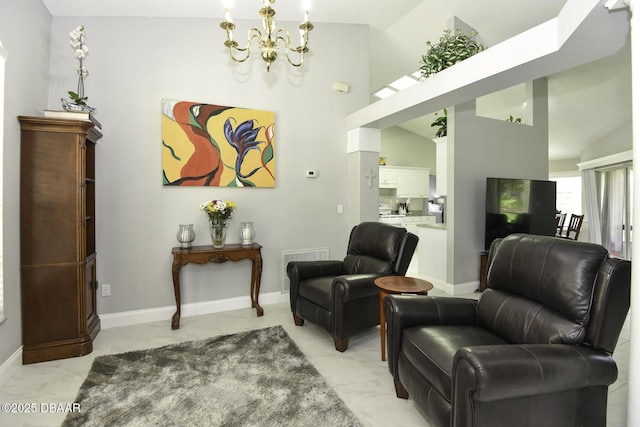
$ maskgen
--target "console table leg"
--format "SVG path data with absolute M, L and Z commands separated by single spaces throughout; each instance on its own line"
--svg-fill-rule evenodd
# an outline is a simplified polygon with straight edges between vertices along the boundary
M 171 325 L 172 330 L 176 330 L 179 329 L 180 317 L 180 315 L 179 310 L 172 316 L 172 320 Z
M 253 260 L 251 293 L 252 295 L 252 307 L 256 307 L 257 317 L 263 316 L 264 312 L 263 308 L 259 304 L 258 300 L 261 280 L 262 268 L 262 261 L 261 257 Z
M 172 267 L 172 272 L 174 288 L 174 292 L 176 303 L 176 311 L 172 317 L 171 327 L 173 331 L 180 328 L 180 316 L 181 315 L 180 308 L 181 299 L 180 294 L 180 273 L 181 265 L 174 264 Z

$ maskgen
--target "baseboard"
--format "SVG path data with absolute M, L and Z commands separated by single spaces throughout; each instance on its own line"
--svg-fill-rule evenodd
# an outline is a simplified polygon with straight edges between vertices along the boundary
M 474 281 L 452 285 L 452 292 L 451 290 L 452 295 L 457 296 L 466 294 L 470 294 L 476 292 L 479 288 L 480 284 L 479 280 Z
M 170 325 L 171 319 L 176 310 L 175 304 L 171 306 L 160 307 L 123 312 L 99 314 L 102 329 L 107 329 L 111 328 L 166 320 Z M 247 296 L 243 296 L 221 300 L 217 300 L 193 303 L 181 304 L 181 318 L 228 311 L 245 308 L 251 308 L 251 299 Z M 264 294 L 260 293 L 260 306 L 264 306 L 289 301 L 289 293 L 284 294 L 278 291 Z
M 22 366 L 22 345 L 0 366 L 0 387 L 4 386 L 7 381 L 20 366 Z
M 450 295 L 455 296 L 473 293 L 479 288 L 479 281 L 474 281 L 463 283 L 455 284 L 449 283 L 445 281 L 424 275 L 420 275 L 419 277 L 424 280 L 431 282 L 435 288 L 446 293 Z

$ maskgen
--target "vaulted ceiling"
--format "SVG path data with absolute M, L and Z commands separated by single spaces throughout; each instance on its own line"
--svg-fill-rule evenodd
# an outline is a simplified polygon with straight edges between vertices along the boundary
M 371 93 L 402 76 L 418 70 L 420 57 L 426 50 L 426 40 L 437 42 L 450 17 L 455 16 L 477 30 L 479 41 L 489 47 L 556 16 L 568 0 L 546 0 L 542 2 L 526 0 L 370 0 L 312 0 L 310 14 L 311 22 L 327 22 L 370 25 L 370 89 Z M 550 160 L 579 158 L 582 150 L 631 119 L 631 76 L 630 55 L 628 46 L 610 57 L 548 76 L 550 121 L 549 126 Z M 98 1 L 74 0 L 42 0 L 53 16 L 209 17 L 221 20 L 225 12 L 221 0 L 120 0 Z M 282 0 L 274 5 L 279 20 L 298 21 L 302 17 L 301 1 Z M 235 19 L 257 19 L 260 0 L 235 0 L 232 10 Z M 433 136 L 433 129 L 428 126 L 434 117 L 426 117 L 407 123 L 404 127 L 427 137 Z M 497 113 L 517 116 L 520 105 L 496 105 L 494 109 L 503 109 Z M 312 49 L 313 37 L 312 33 L 310 43 Z

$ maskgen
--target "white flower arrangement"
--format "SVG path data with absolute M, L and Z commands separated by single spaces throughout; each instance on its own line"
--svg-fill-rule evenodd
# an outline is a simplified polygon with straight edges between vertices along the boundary
M 237 207 L 235 203 L 229 200 L 215 199 L 202 203 L 199 208 L 206 213 L 209 219 L 211 225 L 225 225 L 226 220 L 230 219 L 233 210 Z
M 84 26 L 79 26 L 70 32 L 70 44 L 74 51 L 74 55 L 78 62 L 75 68 L 79 76 L 77 92 L 69 91 L 68 93 L 71 99 L 78 105 L 86 105 L 86 101 L 88 98 L 84 96 L 84 78 L 88 77 L 89 74 L 87 69 L 84 65 L 84 60 L 90 51 L 85 43 L 85 31 Z

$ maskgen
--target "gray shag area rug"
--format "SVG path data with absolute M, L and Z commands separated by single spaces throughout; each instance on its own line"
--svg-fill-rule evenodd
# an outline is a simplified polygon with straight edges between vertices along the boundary
M 97 357 L 75 401 L 80 404 L 80 412 L 69 413 L 62 426 L 315 426 L 362 426 L 360 422 L 307 359 L 281 326 L 277 326 L 151 349 Z

